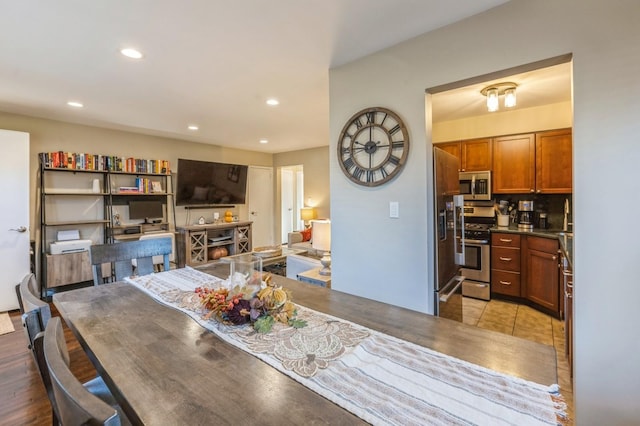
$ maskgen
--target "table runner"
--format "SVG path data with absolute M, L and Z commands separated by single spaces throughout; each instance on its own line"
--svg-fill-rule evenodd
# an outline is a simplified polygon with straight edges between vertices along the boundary
M 566 424 L 565 405 L 557 385 L 545 386 L 497 372 L 361 326 L 357 324 L 297 305 L 298 317 L 309 322 L 307 327 L 296 329 L 279 324 L 268 334 L 256 333 L 251 326 L 229 326 L 212 319 L 203 319 L 205 312 L 194 289 L 200 286 L 220 287 L 224 282 L 219 278 L 188 267 L 126 280 L 163 304 L 180 310 L 225 341 L 255 356 L 314 391 L 372 424 L 393 425 L 551 425 Z

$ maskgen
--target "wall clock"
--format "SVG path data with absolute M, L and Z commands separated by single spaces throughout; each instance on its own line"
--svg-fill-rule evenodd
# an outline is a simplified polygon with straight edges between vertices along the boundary
M 406 161 L 409 150 L 409 137 L 408 130 L 399 116 L 389 109 L 378 107 L 371 107 L 358 112 L 349 119 L 341 131 L 337 147 L 338 153 L 338 159 L 342 170 L 349 179 L 357 184 L 370 187 L 379 186 L 391 180 L 401 171 Z

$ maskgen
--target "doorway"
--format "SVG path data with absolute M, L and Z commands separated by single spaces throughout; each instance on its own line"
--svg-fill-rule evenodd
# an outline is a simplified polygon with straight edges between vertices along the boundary
M 280 168 L 281 185 L 280 186 L 280 196 L 281 202 L 280 209 L 281 215 L 281 240 L 283 244 L 287 243 L 289 233 L 303 228 L 303 223 L 300 217 L 300 210 L 304 204 L 304 174 L 302 165 L 296 165 L 292 166 L 285 166 Z
M 14 288 L 29 271 L 30 256 L 29 209 L 29 133 L 5 130 L 0 130 L 0 141 L 6 157 L 12 159 L 2 166 L 2 196 L 5 206 L 12 206 L 8 208 L 3 208 L 0 214 L 0 223 L 4 224 L 0 232 L 0 266 L 3 272 L 4 278 L 0 284 L 0 312 L 16 309 L 19 307 L 17 297 Z

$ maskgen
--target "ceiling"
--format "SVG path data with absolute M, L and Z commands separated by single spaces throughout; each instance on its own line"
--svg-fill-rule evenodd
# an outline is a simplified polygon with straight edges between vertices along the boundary
M 487 110 L 486 97 L 481 93 L 482 89 L 498 83 L 505 82 L 516 83 L 517 108 L 520 109 L 536 107 L 555 103 L 571 101 L 571 62 L 564 63 L 519 73 L 496 79 L 492 79 L 450 90 L 434 94 L 432 98 L 432 118 L 433 122 L 449 121 L 469 117 L 490 114 Z M 500 111 L 504 111 L 502 95 L 500 97 Z
M 459 0 L 452 2 L 437 0 L 246 0 L 230 1 L 208 0 L 145 0 L 133 1 L 30 0 L 5 3 L 0 16 L 0 111 L 264 152 L 274 153 L 327 145 L 329 137 L 328 69 L 502 4 L 507 0 Z M 450 119 L 483 99 L 471 101 L 470 95 L 460 91 L 455 100 L 443 98 L 442 117 Z M 528 102 L 525 92 L 537 86 L 524 75 L 518 94 L 518 102 Z M 143 52 L 143 60 L 132 60 L 118 53 L 124 47 L 135 47 Z M 265 101 L 273 96 L 281 102 L 277 107 L 266 106 Z M 82 102 L 85 108 L 72 108 L 65 104 L 71 100 Z M 532 91 L 541 100 L 550 90 Z M 186 129 L 191 123 L 199 126 L 197 132 Z

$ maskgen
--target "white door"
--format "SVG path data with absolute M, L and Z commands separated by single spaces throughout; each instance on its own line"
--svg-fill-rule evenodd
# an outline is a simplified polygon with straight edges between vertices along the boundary
M 0 130 L 0 144 L 3 148 L 5 158 L 9 159 L 0 169 L 0 196 L 3 201 L 3 206 L 0 210 L 0 268 L 3 276 L 0 282 L 0 312 L 11 310 L 19 308 L 15 291 L 15 287 L 30 270 L 29 263 L 29 134 L 23 132 Z
M 274 236 L 273 208 L 274 204 L 273 189 L 273 168 L 250 166 L 248 178 L 248 198 L 249 220 L 253 221 L 252 228 L 252 243 L 253 247 L 261 247 L 275 245 Z
M 281 186 L 280 190 L 281 194 L 281 238 L 283 243 L 287 243 L 288 239 L 288 233 L 294 231 L 294 202 L 295 198 L 294 185 L 294 174 L 292 169 L 286 168 L 281 168 Z

